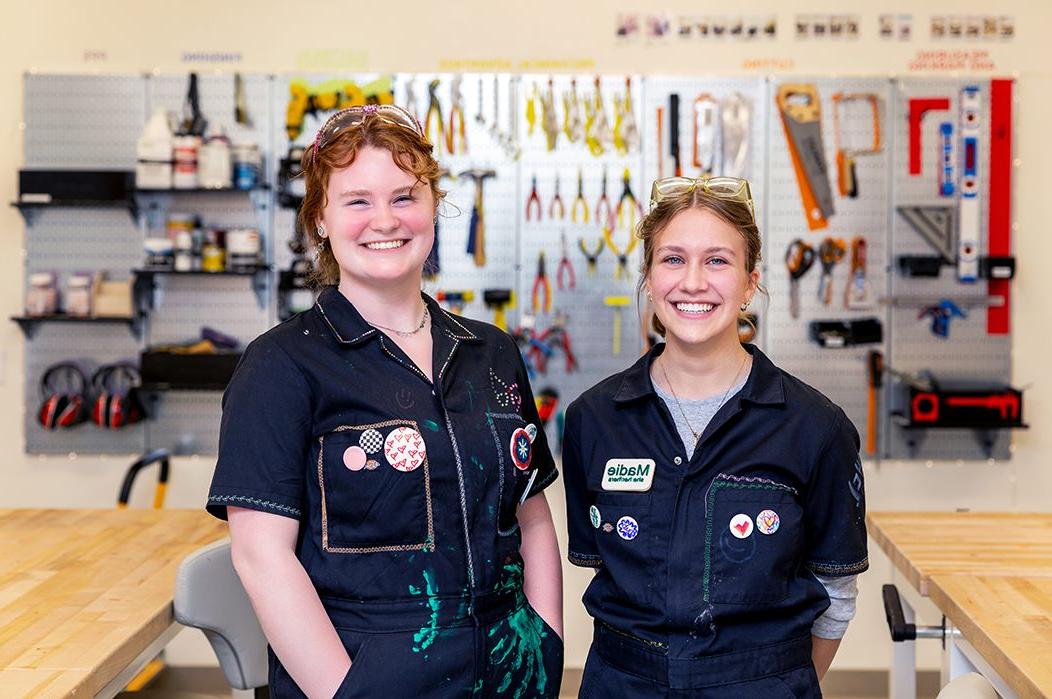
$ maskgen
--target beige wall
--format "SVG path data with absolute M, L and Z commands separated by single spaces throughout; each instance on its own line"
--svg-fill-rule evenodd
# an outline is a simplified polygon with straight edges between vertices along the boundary
M 223 0 L 206 2 L 7 0 L 0 25 L 0 163 L 0 199 L 15 197 L 21 154 L 22 75 L 25 70 L 119 73 L 231 70 L 232 66 L 181 63 L 183 51 L 241 53 L 236 69 L 249 72 L 307 70 L 433 71 L 442 70 L 582 71 L 704 74 L 763 73 L 829 74 L 832 66 L 841 74 L 906 75 L 918 49 L 964 47 L 955 43 L 928 44 L 928 15 L 998 12 L 1016 17 L 1017 39 L 979 44 L 996 68 L 980 75 L 1018 76 L 1016 248 L 1019 264 L 1013 311 L 1014 384 L 1026 387 L 1029 431 L 1016 433 L 1013 461 L 995 464 L 886 462 L 866 465 L 870 509 L 954 509 L 1049 510 L 1052 476 L 1047 457 L 1052 439 L 1052 374 L 1045 355 L 1052 277 L 1043 267 L 1052 262 L 1052 237 L 1044 227 L 1052 217 L 1046 169 L 1052 161 L 1052 139 L 1046 131 L 1046 115 L 1052 112 L 1052 52 L 1046 46 L 1052 34 L 1052 4 L 1031 0 L 926 2 L 915 17 L 913 42 L 886 42 L 876 38 L 877 13 L 901 11 L 912 3 L 845 1 L 809 5 L 761 0 L 748 4 L 755 15 L 777 14 L 780 38 L 748 44 L 670 40 L 666 45 L 619 44 L 612 35 L 616 13 L 657 6 L 672 13 L 723 15 L 732 5 L 681 0 L 651 2 L 531 0 L 528 12 L 504 10 L 511 3 L 472 1 L 376 3 L 330 1 L 306 3 Z M 22 419 L 23 339 L 15 324 L 0 324 L 0 444 L 7 445 L 0 468 L 0 506 L 110 507 L 128 458 L 40 458 L 23 455 Z M 860 669 L 887 667 L 890 655 L 878 588 L 892 573 L 885 557 L 874 551 L 872 572 L 862 577 L 859 612 L 834 667 Z M 18 314 L 22 306 L 22 220 L 14 209 L 0 206 L 0 292 L 2 317 Z M 860 13 L 863 38 L 855 42 L 794 42 L 791 33 L 794 12 L 823 11 Z M 582 665 L 591 628 L 578 602 L 589 572 L 567 566 L 568 664 Z M 205 458 L 177 461 L 168 503 L 179 508 L 202 504 L 213 464 Z M 169 653 L 173 662 L 202 663 L 212 657 L 198 634 L 183 633 Z M 561 531 L 562 491 L 556 486 L 550 496 Z M 933 641 L 922 654 L 933 667 L 938 647 Z M 921 606 L 922 621 L 937 623 L 935 610 Z

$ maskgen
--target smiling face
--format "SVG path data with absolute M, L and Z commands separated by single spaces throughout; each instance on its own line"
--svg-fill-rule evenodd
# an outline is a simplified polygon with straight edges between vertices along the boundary
M 655 238 L 653 258 L 646 279 L 657 318 L 665 328 L 667 341 L 695 347 L 707 345 L 717 346 L 738 341 L 738 315 L 740 305 L 750 300 L 755 292 L 759 276 L 758 270 L 747 271 L 745 238 L 735 226 L 705 208 L 688 208 L 675 215 Z
M 429 183 L 420 183 L 415 176 L 399 167 L 388 149 L 366 146 L 359 150 L 349 167 L 333 170 L 329 178 L 325 205 L 320 223 L 324 226 L 331 249 L 340 269 L 340 285 L 391 286 L 420 283 L 424 263 L 434 242 L 435 201 Z

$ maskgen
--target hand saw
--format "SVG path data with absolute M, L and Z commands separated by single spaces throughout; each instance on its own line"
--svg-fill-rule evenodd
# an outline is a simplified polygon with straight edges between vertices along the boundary
M 822 139 L 820 103 L 816 86 L 812 84 L 784 84 L 779 86 L 776 98 L 776 104 L 780 112 L 800 192 L 808 227 L 811 231 L 828 227 L 828 220 L 835 212 Z

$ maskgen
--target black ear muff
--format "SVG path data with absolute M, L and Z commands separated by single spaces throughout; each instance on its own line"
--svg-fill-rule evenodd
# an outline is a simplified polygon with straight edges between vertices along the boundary
M 73 427 L 84 420 L 84 394 L 88 383 L 83 373 L 77 365 L 65 362 L 53 365 L 47 369 L 41 379 L 41 390 L 43 401 L 38 416 L 39 423 L 47 429 L 55 429 L 59 427 Z

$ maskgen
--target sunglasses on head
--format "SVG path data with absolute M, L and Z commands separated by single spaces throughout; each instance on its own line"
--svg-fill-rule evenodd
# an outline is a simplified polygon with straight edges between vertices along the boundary
M 313 144 L 312 158 L 316 158 L 318 151 L 339 134 L 364 123 L 367 119 L 376 118 L 391 124 L 408 129 L 421 138 L 425 138 L 423 130 L 418 121 L 404 108 L 394 105 L 371 105 L 355 106 L 343 109 L 333 114 L 319 130 Z
M 750 185 L 747 180 L 733 177 L 722 176 L 693 178 L 683 177 L 670 177 L 656 180 L 652 187 L 650 201 L 650 209 L 668 197 L 680 195 L 698 188 L 710 196 L 721 199 L 740 202 L 747 205 L 751 214 L 755 215 Z

